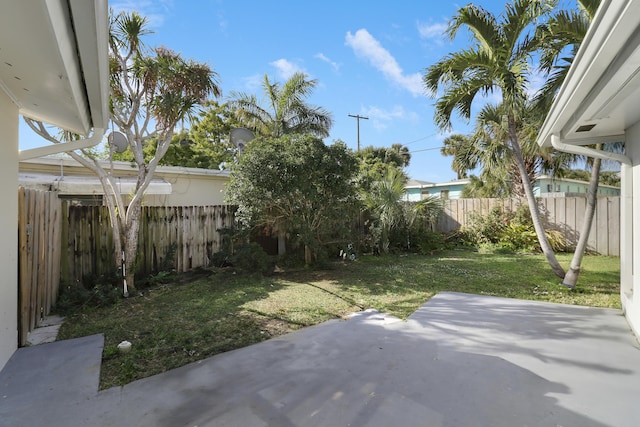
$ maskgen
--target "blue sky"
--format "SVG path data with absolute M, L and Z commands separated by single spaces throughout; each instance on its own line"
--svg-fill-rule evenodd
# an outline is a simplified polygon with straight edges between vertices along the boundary
M 250 93 L 262 98 L 261 83 L 266 73 L 272 81 L 285 81 L 293 72 L 302 71 L 319 82 L 308 103 L 323 107 L 332 113 L 334 125 L 327 143 L 340 139 L 353 149 L 357 146 L 357 121 L 348 114 L 366 116 L 369 120 L 360 120 L 360 146 L 389 146 L 394 143 L 406 145 L 412 152 L 411 164 L 407 170 L 410 178 L 436 182 L 456 179 L 451 169 L 451 158 L 440 156 L 439 149 L 446 135 L 440 132 L 433 123 L 433 99 L 425 94 L 421 79 L 425 69 L 448 53 L 466 46 L 469 40 L 462 33 L 452 43 L 442 35 L 448 20 L 463 3 L 422 1 L 377 2 L 353 0 L 310 2 L 283 0 L 272 2 L 233 0 L 188 1 L 166 0 L 113 0 L 109 5 L 116 10 L 136 10 L 149 19 L 153 34 L 146 39 L 149 46 L 162 45 L 195 60 L 208 63 L 218 74 L 224 100 L 232 91 Z M 22 125 L 21 132 L 21 149 L 44 144 L 37 136 L 29 136 Z M 501 1 L 478 1 L 494 13 L 499 13 L 505 4 Z M 465 132 L 469 127 L 464 121 L 455 120 L 453 132 Z

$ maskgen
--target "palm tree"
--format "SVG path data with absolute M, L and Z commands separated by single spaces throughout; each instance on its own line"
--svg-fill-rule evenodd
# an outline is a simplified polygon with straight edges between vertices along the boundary
M 453 156 L 452 169 L 460 176 L 466 177 L 467 173 L 477 168 L 482 168 L 480 176 L 472 180 L 466 195 L 475 194 L 484 197 L 525 197 L 524 185 L 512 152 L 506 143 L 510 139 L 503 119 L 505 112 L 501 105 L 486 104 L 477 115 L 475 129 L 471 135 L 453 135 L 445 139 L 441 154 Z M 517 116 L 516 124 L 526 170 L 531 184 L 535 182 L 537 174 L 543 171 L 548 172 L 565 165 L 563 156 L 555 156 L 551 149 L 539 147 L 535 141 L 537 117 L 537 111 L 527 104 L 522 112 Z
M 397 154 L 401 160 L 400 167 L 405 167 L 409 165 L 411 158 L 411 154 L 408 147 L 398 143 L 394 143 L 389 150 L 392 154 Z
M 328 137 L 332 122 L 331 114 L 323 108 L 309 105 L 304 100 L 310 95 L 317 84 L 317 80 L 309 80 L 304 73 L 295 73 L 282 86 L 278 83 L 271 83 L 267 75 L 264 76 L 263 89 L 268 103 L 268 107 L 261 106 L 256 96 L 243 93 L 232 92 L 231 99 L 228 104 L 236 113 L 241 122 L 247 127 L 262 136 L 276 138 L 286 134 L 301 134 L 308 133 L 320 138 Z
M 542 46 L 541 67 L 549 76 L 548 80 L 539 93 L 536 99 L 539 108 L 546 113 L 550 107 L 565 78 L 600 4 L 602 0 L 578 0 L 579 9 L 568 11 L 563 10 L 559 11 L 552 16 L 545 25 L 540 25 L 537 30 L 538 37 Z M 575 289 L 580 272 L 580 266 L 586 247 L 596 207 L 601 163 L 601 159 L 595 157 L 591 165 L 591 175 L 584 221 L 569 269 L 563 280 L 563 285 Z M 603 150 L 602 144 L 596 144 L 595 149 Z
M 538 240 L 547 260 L 555 274 L 563 278 L 565 274 L 546 236 L 524 160 L 517 127 L 517 114 L 523 110 L 527 100 L 527 87 L 530 55 L 537 49 L 538 43 L 527 31 L 552 5 L 552 1 L 538 0 L 516 0 L 506 5 L 505 13 L 498 18 L 483 8 L 471 4 L 461 8 L 449 23 L 448 35 L 453 39 L 461 28 L 469 29 L 474 43 L 472 47 L 449 55 L 427 69 L 424 79 L 425 86 L 434 94 L 440 89 L 445 90 L 435 105 L 435 122 L 443 129 L 451 129 L 451 115 L 457 110 L 465 119 L 470 119 L 472 103 L 478 94 L 487 94 L 500 89 L 508 137 L 507 145 L 512 152 L 521 177 Z
M 578 10 L 560 10 L 553 14 L 546 23 L 539 25 L 536 31 L 536 36 L 542 48 L 540 58 L 540 69 L 547 73 L 548 77 L 545 84 L 536 97 L 536 101 L 546 113 L 550 107 L 556 94 L 564 81 L 575 56 L 585 36 L 591 22 L 602 0 L 578 0 Z
M 371 184 L 371 188 L 363 193 L 364 204 L 371 214 L 377 220 L 381 234 L 380 239 L 381 246 L 384 252 L 388 252 L 390 243 L 390 238 L 391 230 L 405 219 L 405 213 L 402 200 L 402 197 L 405 193 L 405 186 L 407 182 L 407 178 L 401 169 L 388 164 L 384 177 L 376 180 Z
M 478 151 L 475 145 L 475 140 L 470 136 L 462 134 L 455 134 L 444 139 L 443 146 L 439 152 L 444 156 L 453 156 L 452 165 L 452 170 L 456 173 L 457 179 L 461 179 L 468 178 L 468 172 L 478 167 L 479 162 L 478 155 Z

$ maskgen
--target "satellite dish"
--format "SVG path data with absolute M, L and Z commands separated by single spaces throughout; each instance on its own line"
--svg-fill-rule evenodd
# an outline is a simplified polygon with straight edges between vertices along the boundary
M 231 142 L 239 151 L 241 154 L 244 149 L 247 143 L 255 138 L 255 135 L 249 129 L 243 128 L 236 128 L 231 130 L 230 138 Z
M 108 136 L 108 141 L 109 145 L 113 148 L 115 152 L 120 153 L 124 152 L 129 146 L 127 138 L 123 133 L 116 131 L 112 131 Z

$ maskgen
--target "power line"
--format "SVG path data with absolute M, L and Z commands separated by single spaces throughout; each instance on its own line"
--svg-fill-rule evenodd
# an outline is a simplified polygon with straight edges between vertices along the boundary
M 414 150 L 409 152 L 410 154 L 427 151 L 435 150 L 439 150 L 444 147 L 433 147 L 429 148 L 417 150 Z
M 428 135 L 417 139 L 403 144 L 402 145 L 406 146 L 414 143 L 417 142 L 433 137 L 439 134 L 437 133 L 433 133 L 435 134 Z

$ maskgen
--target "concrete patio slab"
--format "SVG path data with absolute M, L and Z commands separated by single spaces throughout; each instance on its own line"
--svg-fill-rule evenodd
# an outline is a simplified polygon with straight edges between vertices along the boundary
M 394 426 L 640 426 L 640 349 L 619 310 L 599 309 L 454 293 L 440 293 L 425 304 L 405 322 L 374 311 L 361 312 L 346 321 L 332 321 L 242 349 L 223 354 L 118 388 L 61 398 L 51 393 L 53 409 L 40 405 L 25 410 L 32 399 L 25 393 L 19 415 L 14 406 L 0 400 L 0 418 L 6 425 L 89 426 Z
M 100 369 L 104 340 L 102 334 L 80 338 L 21 348 L 15 352 L 0 373 L 0 426 L 28 426 L 47 425 L 50 418 L 54 425 L 59 425 L 57 419 L 64 420 L 68 409 L 66 405 L 71 402 L 81 401 L 97 394 L 99 383 Z
M 64 320 L 63 316 L 51 315 L 42 320 L 37 328 L 27 334 L 27 345 L 39 345 L 45 343 L 55 342 L 57 337 L 58 332 Z

